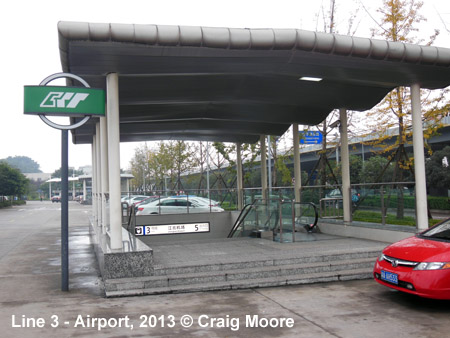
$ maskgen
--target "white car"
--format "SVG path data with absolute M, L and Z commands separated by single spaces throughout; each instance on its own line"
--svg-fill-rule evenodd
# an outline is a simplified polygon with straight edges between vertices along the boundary
M 222 212 L 225 210 L 217 206 L 211 206 L 203 201 L 192 198 L 180 197 L 169 197 L 167 198 L 155 200 L 146 204 L 138 205 L 136 215 L 170 214 L 193 213 Z
M 137 195 L 133 196 L 126 202 L 130 205 L 135 204 L 135 205 L 140 202 L 148 198 L 150 196 L 140 195 Z
M 189 200 L 194 199 L 194 200 L 198 200 L 199 202 L 203 202 L 202 201 L 209 206 L 210 205 L 216 207 L 220 207 L 219 202 L 215 201 L 216 200 L 209 199 L 205 197 L 200 197 L 196 196 L 194 197 L 189 197 Z
M 153 195 L 155 196 L 145 196 L 147 197 L 142 199 L 140 198 L 132 201 L 133 205 L 136 206 L 142 204 L 146 204 L 151 202 L 160 198 L 160 196 L 159 196 Z
M 127 202 L 134 196 L 132 195 L 123 195 L 121 198 L 121 202 Z
M 149 197 L 150 196 L 140 195 L 127 195 L 121 198 L 121 202 L 126 202 L 130 205 L 138 201 L 140 201 Z
M 220 203 L 214 200 L 210 199 L 209 199 L 206 197 L 201 197 L 193 195 L 182 195 L 180 196 L 171 196 L 171 198 L 186 198 L 190 201 L 192 200 L 197 201 L 202 204 L 204 204 L 214 206 L 221 206 L 218 204 Z

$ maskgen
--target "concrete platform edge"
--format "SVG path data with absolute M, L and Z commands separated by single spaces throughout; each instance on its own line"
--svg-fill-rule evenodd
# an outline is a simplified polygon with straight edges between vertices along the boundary
M 409 231 L 401 231 L 397 229 L 390 230 L 386 229 L 348 225 L 342 223 L 332 222 L 334 223 L 321 221 L 318 225 L 322 233 L 332 235 L 370 240 L 391 243 L 413 236 L 415 232 Z

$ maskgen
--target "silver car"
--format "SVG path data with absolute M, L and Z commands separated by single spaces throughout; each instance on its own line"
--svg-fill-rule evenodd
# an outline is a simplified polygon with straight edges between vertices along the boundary
M 218 212 L 222 212 L 225 210 L 217 206 L 212 206 L 199 199 L 190 198 L 184 197 L 170 197 L 162 199 L 155 200 L 146 204 L 138 205 L 136 215 L 144 215 L 167 214 L 197 213 Z

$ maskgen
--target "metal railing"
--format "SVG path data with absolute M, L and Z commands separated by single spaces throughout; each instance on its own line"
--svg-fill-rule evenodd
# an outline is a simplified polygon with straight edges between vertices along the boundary
M 393 213 L 397 213 L 397 209 L 403 209 L 405 215 L 415 217 L 415 203 L 414 182 L 386 182 L 378 183 L 352 184 L 348 193 L 351 199 L 352 215 L 370 212 L 379 216 L 382 224 L 386 224 L 386 218 Z M 342 218 L 343 212 L 342 187 L 338 185 L 326 185 L 324 186 L 302 186 L 300 192 L 302 203 L 313 203 L 318 206 L 320 218 Z M 184 196 L 188 199 L 193 196 L 203 197 L 210 200 L 210 205 L 216 202 L 225 210 L 238 210 L 237 200 L 238 190 L 234 189 L 188 189 L 180 191 L 172 190 L 156 190 L 143 192 L 129 192 L 123 194 L 144 194 L 148 196 L 156 196 L 160 199 L 170 196 Z M 295 199 L 295 192 L 293 187 L 273 187 L 264 194 L 262 188 L 244 188 L 242 192 L 245 205 L 251 204 L 267 195 L 271 200 L 278 200 L 291 201 Z M 273 210 L 266 210 L 272 218 L 279 217 L 274 215 Z M 255 217 L 266 217 L 259 211 Z M 186 207 L 186 213 L 190 213 L 189 207 Z
M 352 185 L 352 187 L 358 191 L 360 195 L 359 200 L 355 203 L 354 203 L 352 211 L 355 216 L 358 213 L 371 213 L 381 216 L 381 224 L 387 224 L 387 217 L 395 217 L 397 220 L 406 217 L 416 218 L 415 191 L 415 182 L 388 182 L 386 183 L 379 183 L 375 184 L 371 183 L 365 184 Z
M 188 202 L 191 197 L 201 197 L 209 200 L 210 211 L 213 206 L 217 204 L 225 210 L 237 210 L 237 189 L 213 189 L 209 190 L 199 189 L 187 189 L 185 190 L 163 190 L 139 191 L 122 192 L 122 198 L 126 196 L 132 197 L 133 196 L 147 196 L 149 197 L 154 196 L 156 199 L 161 200 L 168 197 L 185 197 Z M 189 205 L 186 205 L 186 213 L 189 213 Z

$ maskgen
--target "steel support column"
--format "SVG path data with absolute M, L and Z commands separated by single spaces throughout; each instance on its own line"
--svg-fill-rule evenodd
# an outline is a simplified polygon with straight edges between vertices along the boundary
M 340 117 L 340 127 L 341 149 L 341 157 L 342 179 L 343 210 L 343 218 L 344 222 L 351 222 L 351 202 L 350 179 L 349 152 L 348 147 L 347 115 L 347 110 L 344 108 L 339 109 Z
M 298 124 L 294 123 L 293 126 L 293 134 L 294 166 L 294 181 L 295 201 L 300 203 L 301 199 L 300 191 L 301 187 L 301 161 L 300 163 L 299 137 Z
M 83 202 L 86 201 L 87 189 L 86 184 L 86 180 L 84 177 L 83 182 Z
M 262 193 L 262 197 L 265 201 L 267 198 L 267 191 L 268 187 L 267 178 L 267 167 L 266 146 L 266 139 L 264 135 L 261 135 L 260 138 L 261 161 L 261 181 Z
M 92 201 L 93 223 L 96 227 L 98 225 L 97 202 L 97 198 L 96 179 L 97 181 L 96 174 L 97 163 L 96 158 L 97 160 L 96 151 L 96 137 L 97 136 L 93 135 L 92 150 L 92 170 L 91 185 Z
M 100 120 L 100 149 L 101 167 L 100 165 L 101 175 L 100 179 L 101 181 L 101 190 L 102 212 L 103 231 L 105 234 L 109 227 L 109 218 L 107 214 L 107 198 L 109 191 L 109 184 L 108 157 L 108 153 L 107 122 L 107 117 L 101 117 Z
M 243 206 L 243 171 L 242 166 L 241 147 L 241 143 L 236 143 L 237 163 L 237 181 L 238 201 L 238 210 L 242 210 Z
M 75 178 L 74 175 L 74 173 L 72 173 L 72 179 L 73 177 L 72 186 L 72 200 L 75 201 L 76 195 L 76 186 L 74 178 Z M 74 172 L 74 167 L 73 170 Z
M 416 186 L 415 190 L 416 194 L 415 198 L 416 208 L 416 219 L 417 229 L 419 232 L 428 228 L 427 203 L 426 178 L 425 173 L 425 166 L 424 145 L 423 130 L 420 95 L 420 88 L 419 84 L 413 84 L 411 87 L 411 104 L 412 116 L 413 138 L 414 166 L 415 178 Z
M 97 194 L 96 192 L 97 204 L 98 226 L 102 226 L 102 232 L 106 234 L 106 230 L 103 223 L 103 219 L 102 210 L 103 206 L 102 201 L 102 191 L 101 168 L 101 153 L 102 149 L 101 148 L 100 127 L 100 123 L 98 121 L 96 124 L 96 165 L 96 188 Z
M 107 104 L 107 124 L 108 146 L 109 181 L 110 220 L 110 244 L 112 250 L 118 250 L 122 249 L 122 221 L 121 198 L 120 154 L 120 135 L 119 112 L 119 82 L 117 73 L 109 73 L 106 78 Z

